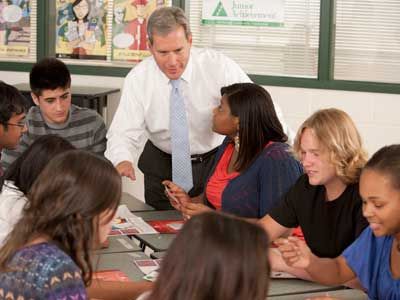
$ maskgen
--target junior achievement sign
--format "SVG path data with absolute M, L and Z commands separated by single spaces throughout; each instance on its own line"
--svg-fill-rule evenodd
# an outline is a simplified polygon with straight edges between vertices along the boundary
M 267 26 L 282 27 L 284 23 L 284 0 L 203 0 L 202 15 L 202 24 L 238 25 L 245 26 Z

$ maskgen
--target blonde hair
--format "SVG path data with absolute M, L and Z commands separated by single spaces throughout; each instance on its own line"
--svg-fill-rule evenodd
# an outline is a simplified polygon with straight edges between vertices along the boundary
M 294 152 L 298 159 L 300 159 L 301 146 L 300 148 L 301 136 L 305 129 L 311 129 L 315 137 L 318 139 L 319 143 L 325 147 L 329 153 L 330 161 L 336 168 L 336 175 L 346 184 L 358 182 L 360 176 L 361 170 L 367 162 L 367 154 L 363 147 L 361 137 L 354 123 L 348 114 L 341 110 L 333 108 L 317 110 L 301 125 L 297 133 L 294 144 Z

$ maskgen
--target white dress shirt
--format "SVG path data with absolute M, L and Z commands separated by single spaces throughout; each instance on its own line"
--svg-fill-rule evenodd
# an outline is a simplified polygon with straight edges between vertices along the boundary
M 170 96 L 172 87 L 168 78 L 158 67 L 152 56 L 145 59 L 131 70 L 125 80 L 119 105 L 107 135 L 107 147 L 105 155 L 115 165 L 126 160 L 132 162 L 137 160 L 145 136 L 158 148 L 167 153 L 171 153 L 170 132 Z M 242 82 L 252 82 L 249 78 L 235 62 L 221 53 L 211 49 L 201 49 L 192 47 L 188 63 L 183 74 L 180 89 L 185 101 L 189 130 L 190 151 L 192 155 L 205 153 L 220 145 L 224 137 L 212 131 L 212 109 L 219 105 L 221 96 L 220 91 L 221 87 Z M 282 118 L 280 108 L 275 104 L 276 111 L 286 133 L 287 127 Z
M 9 233 L 13 230 L 14 226 L 21 218 L 23 209 L 27 201 L 25 195 L 10 181 L 5 181 L 3 185 L 2 190 L 0 196 L 0 246 L 3 246 L 5 240 Z

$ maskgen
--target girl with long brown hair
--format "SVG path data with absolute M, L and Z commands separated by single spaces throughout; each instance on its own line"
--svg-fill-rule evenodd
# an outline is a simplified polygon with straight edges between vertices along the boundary
M 87 299 L 86 287 L 90 283 L 93 269 L 90 260 L 90 253 L 97 245 L 105 240 L 109 231 L 112 219 L 119 203 L 121 192 L 121 178 L 110 162 L 93 154 L 79 150 L 71 150 L 56 156 L 42 171 L 27 195 L 28 203 L 25 207 L 22 218 L 17 223 L 0 250 L 0 294 L 15 299 L 23 298 L 28 299 Z
M 0 180 L 1 191 L 0 196 L 0 248 L 3 244 L 5 239 L 19 220 L 21 216 L 24 207 L 27 201 L 26 195 L 37 178 L 40 173 L 51 160 L 57 155 L 64 152 L 75 149 L 69 142 L 61 137 L 54 135 L 45 135 L 36 140 L 9 166 L 4 175 Z

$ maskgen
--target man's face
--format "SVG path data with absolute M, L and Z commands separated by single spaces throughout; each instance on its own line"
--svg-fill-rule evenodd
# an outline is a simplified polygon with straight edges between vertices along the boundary
M 37 96 L 32 93 L 32 97 L 35 103 L 39 107 L 44 118 L 47 123 L 54 124 L 62 124 L 66 122 L 69 115 L 69 111 L 71 106 L 71 95 L 70 88 L 58 88 L 54 90 L 43 90 L 41 95 Z
M 18 115 L 14 113 L 11 117 L 7 123 L 7 126 L 3 125 L 0 125 L 0 148 L 15 149 L 18 145 L 22 134 L 26 132 L 27 128 L 25 122 L 25 113 L 19 114 Z
M 153 44 L 149 44 L 149 49 L 161 71 L 171 80 L 179 79 L 184 71 L 188 62 L 190 54 L 190 50 L 192 43 L 192 39 L 191 35 L 187 40 L 183 27 L 179 27 L 165 36 L 157 35 L 158 34 L 153 35 Z

